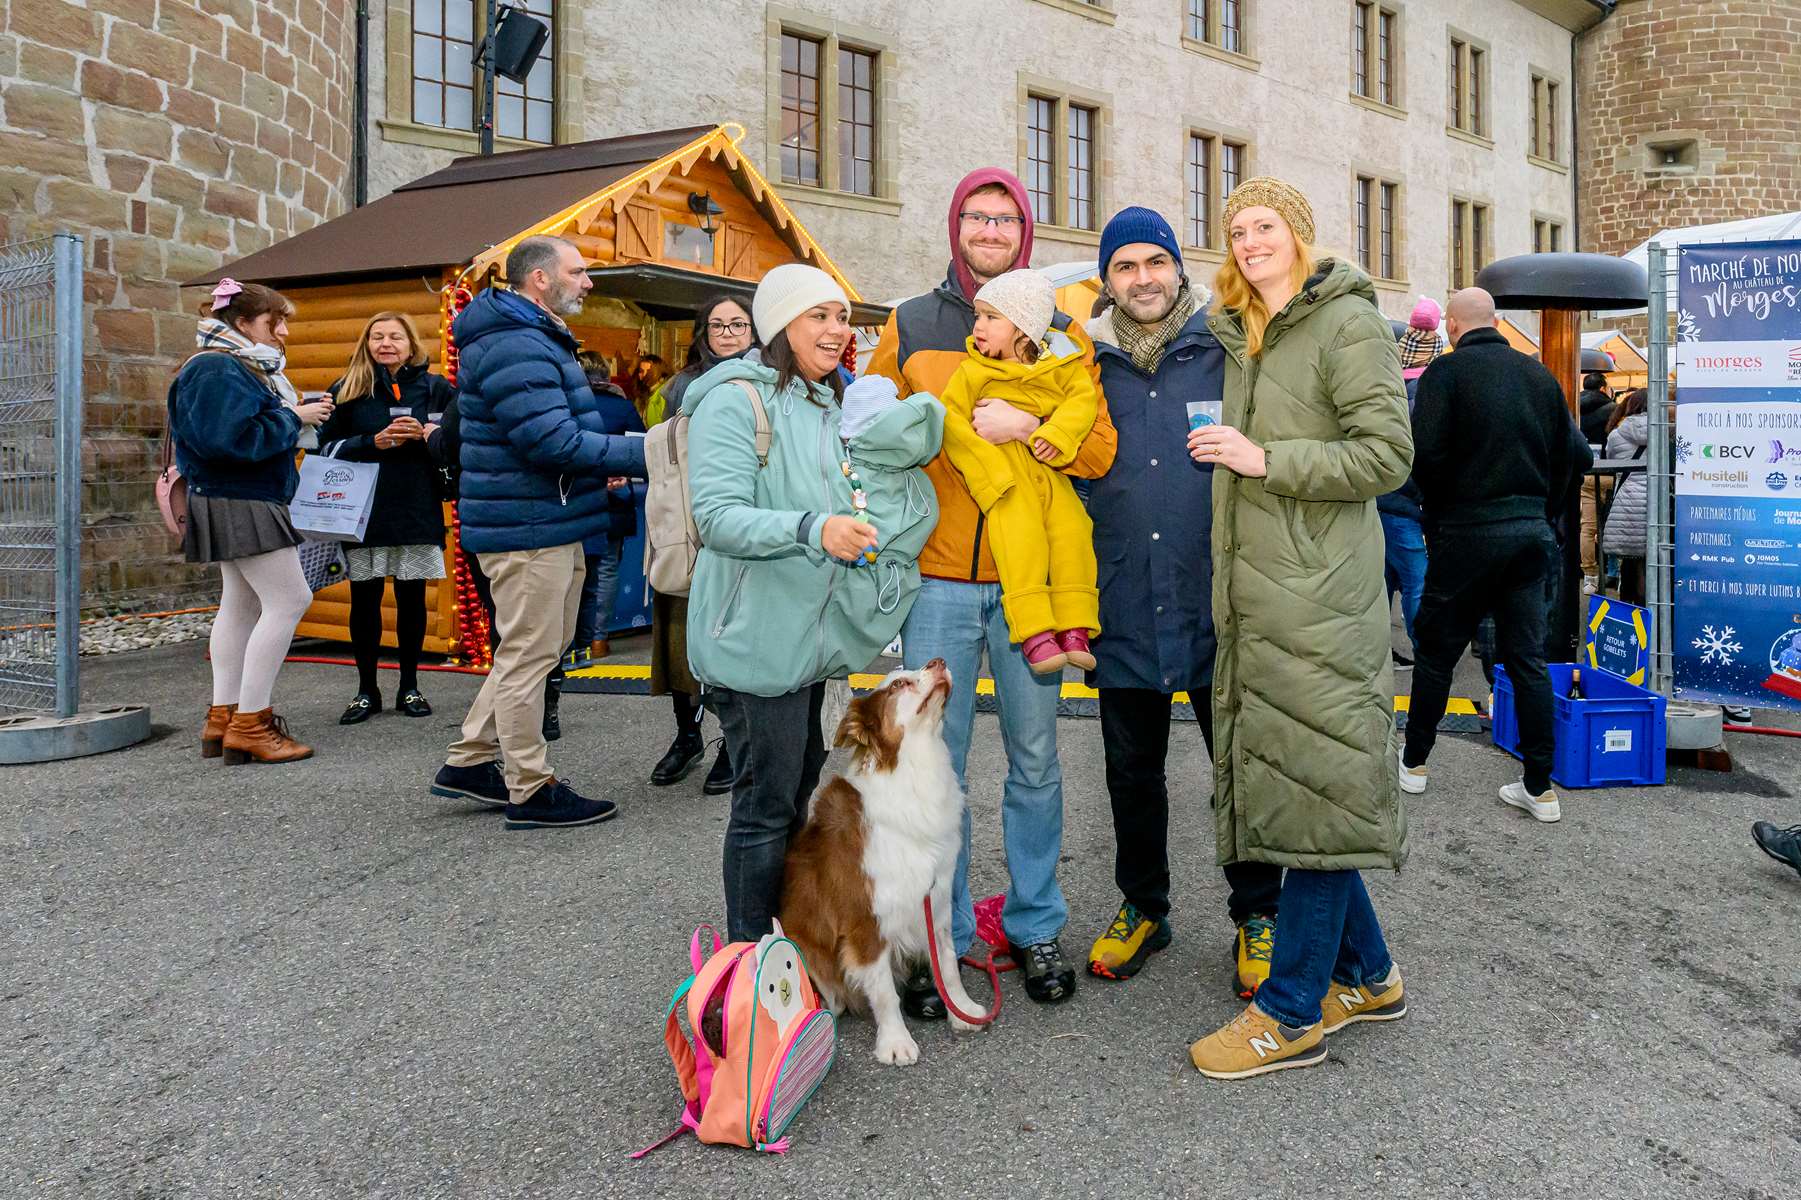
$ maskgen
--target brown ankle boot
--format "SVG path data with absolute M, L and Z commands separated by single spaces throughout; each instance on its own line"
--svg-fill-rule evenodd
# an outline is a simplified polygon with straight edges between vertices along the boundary
M 590 655 L 591 659 L 603 659 L 609 657 L 610 653 L 609 639 L 601 638 L 591 642 Z
M 201 736 L 201 758 L 206 759 L 221 757 L 223 739 L 231 718 L 236 711 L 237 705 L 210 705 Z
M 313 749 L 290 737 L 284 721 L 273 714 L 272 707 L 254 713 L 235 712 L 232 716 L 223 740 L 223 758 L 226 765 L 237 765 L 249 762 L 278 763 L 295 761 L 312 757 Z

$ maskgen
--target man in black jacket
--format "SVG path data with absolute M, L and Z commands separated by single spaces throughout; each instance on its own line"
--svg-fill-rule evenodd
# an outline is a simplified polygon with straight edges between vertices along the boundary
M 1611 487 L 1603 487 L 1599 478 L 1585 478 L 1582 487 L 1580 523 L 1580 554 L 1585 594 L 1598 590 L 1601 565 L 1599 546 L 1599 508 L 1611 494 Z M 1614 397 L 1608 389 L 1606 376 L 1599 372 L 1590 372 L 1583 377 L 1583 390 L 1579 398 L 1579 420 L 1584 441 L 1592 447 L 1605 445 L 1608 424 L 1615 407 Z
M 1524 781 L 1501 788 L 1501 799 L 1546 823 L 1560 819 L 1559 800 L 1549 781 L 1554 749 L 1552 700 L 1544 656 L 1548 617 L 1547 586 L 1561 560 L 1553 527 L 1572 502 L 1593 457 L 1563 402 L 1562 390 L 1544 365 L 1512 349 L 1495 327 L 1494 298 L 1478 287 L 1454 294 L 1445 317 L 1456 352 L 1434 362 L 1420 378 L 1413 422 L 1415 449 L 1414 479 L 1420 488 L 1431 552 L 1416 630 L 1416 665 L 1399 781 L 1403 790 L 1417 795 L 1427 787 L 1426 765 L 1446 705 L 1453 671 L 1485 613 L 1493 612 L 1500 658 L 1514 687 Z

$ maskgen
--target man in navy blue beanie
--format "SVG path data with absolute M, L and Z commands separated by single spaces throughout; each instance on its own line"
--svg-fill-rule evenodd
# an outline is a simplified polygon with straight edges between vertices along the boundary
M 1211 598 L 1211 466 L 1192 461 L 1186 445 L 1192 419 L 1217 419 L 1223 395 L 1224 351 L 1206 325 L 1207 290 L 1188 283 L 1178 240 L 1168 222 L 1151 209 L 1132 206 L 1115 215 L 1102 232 L 1099 265 L 1104 297 L 1113 304 L 1089 322 L 1103 389 L 1119 437 L 1113 469 L 1090 485 L 1088 500 L 1097 557 L 1103 634 L 1092 646 L 1098 664 L 1088 679 L 1099 692 L 1106 771 L 1116 834 L 1116 883 L 1123 895 L 1120 910 L 1090 951 L 1089 972 L 1104 979 L 1128 979 L 1171 940 L 1166 766 L 1174 694 L 1186 691 L 1211 759 L 1211 691 L 1215 643 Z M 1236 992 L 1247 999 L 1268 974 L 1281 876 L 1279 867 L 1244 862 L 1225 868 L 1235 926 Z

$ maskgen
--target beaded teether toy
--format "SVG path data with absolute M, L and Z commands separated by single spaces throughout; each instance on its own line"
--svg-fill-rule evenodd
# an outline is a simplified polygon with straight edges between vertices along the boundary
M 862 482 L 848 458 L 841 459 L 841 470 L 848 482 L 851 492 L 851 501 L 858 519 L 863 520 L 867 518 L 868 498 Z M 877 554 L 874 547 L 866 547 L 863 554 L 863 559 L 872 565 L 877 561 Z

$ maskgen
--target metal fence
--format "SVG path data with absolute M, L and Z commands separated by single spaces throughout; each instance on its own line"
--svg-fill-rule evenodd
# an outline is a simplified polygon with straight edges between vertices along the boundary
M 1649 687 L 1667 697 L 1673 696 L 1674 492 L 1675 476 L 1672 449 L 1673 421 L 1669 404 L 1671 364 L 1670 291 L 1676 269 L 1676 255 L 1654 239 L 1648 251 L 1648 417 L 1646 546 L 1647 551 L 1645 575 L 1646 605 L 1653 617 Z
M 46 239 L 0 245 L 0 711 L 52 711 L 59 716 L 73 716 L 79 703 L 80 503 L 82 440 L 82 239 L 65 234 Z

